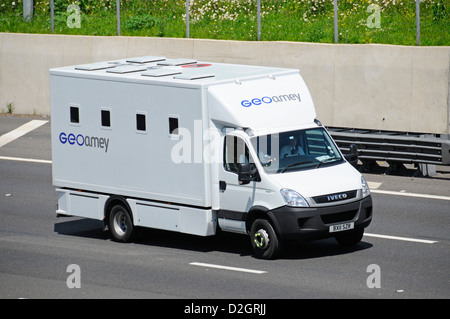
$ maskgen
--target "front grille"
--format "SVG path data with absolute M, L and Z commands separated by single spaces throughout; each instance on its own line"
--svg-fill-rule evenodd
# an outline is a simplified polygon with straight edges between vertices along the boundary
M 349 221 L 354 219 L 358 211 L 358 209 L 354 210 L 338 213 L 323 215 L 321 215 L 321 218 L 324 224 L 331 224 L 341 222 Z
M 328 203 L 346 200 L 356 198 L 357 194 L 357 190 L 351 190 L 353 191 L 348 191 L 344 192 L 329 194 L 313 197 L 314 201 L 318 204 Z

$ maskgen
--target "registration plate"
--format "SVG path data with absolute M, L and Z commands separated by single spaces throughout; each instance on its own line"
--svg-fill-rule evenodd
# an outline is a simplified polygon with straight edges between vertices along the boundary
M 338 232 L 353 229 L 354 227 L 354 222 L 349 222 L 351 223 L 345 223 L 333 225 L 329 226 L 329 232 Z

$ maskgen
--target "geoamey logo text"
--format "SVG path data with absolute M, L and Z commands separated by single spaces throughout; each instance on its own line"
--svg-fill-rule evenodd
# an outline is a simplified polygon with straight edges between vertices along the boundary
M 268 97 L 270 96 L 265 96 L 261 98 L 254 98 L 249 100 L 245 100 L 241 101 L 241 105 L 245 107 L 249 107 L 253 105 L 258 106 L 258 105 L 274 103 L 292 101 L 296 101 L 301 102 L 301 100 L 300 93 L 292 93 L 290 94 L 283 94 L 276 96 Z
M 81 134 L 76 135 L 72 133 L 67 134 L 64 132 L 60 132 L 59 139 L 62 144 L 76 145 L 104 149 L 106 154 L 108 150 L 109 142 L 109 138 L 90 136 L 85 136 Z

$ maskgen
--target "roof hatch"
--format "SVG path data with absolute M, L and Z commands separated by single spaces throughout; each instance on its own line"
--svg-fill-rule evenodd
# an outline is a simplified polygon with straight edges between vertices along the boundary
M 91 71 L 106 69 L 112 68 L 116 67 L 116 65 L 105 62 L 102 62 L 98 63 L 94 63 L 82 65 L 79 65 L 75 67 L 76 70 Z
M 179 70 L 174 70 L 161 68 L 159 69 L 151 69 L 141 74 L 142 76 L 159 77 L 181 74 L 182 72 Z
M 182 74 L 174 76 L 174 79 L 191 80 L 195 80 L 199 79 L 215 77 L 215 74 L 211 73 L 206 73 L 200 74 L 193 73 L 189 74 Z
M 123 74 L 128 73 L 144 71 L 148 70 L 147 69 L 145 66 L 133 65 L 121 65 L 111 69 L 110 69 L 105 72 L 112 73 Z
M 197 63 L 197 60 L 191 59 L 167 59 L 169 60 L 162 61 L 157 63 L 158 65 L 167 66 L 178 66 Z
M 127 59 L 126 62 L 137 63 L 143 63 L 158 62 L 166 60 L 166 58 L 161 56 L 145 56 L 141 57 L 138 57 Z

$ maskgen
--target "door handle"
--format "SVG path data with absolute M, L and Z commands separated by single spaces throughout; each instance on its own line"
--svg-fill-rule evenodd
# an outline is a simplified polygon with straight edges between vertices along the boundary
M 219 188 L 221 191 L 225 191 L 226 189 L 226 182 L 224 181 L 219 181 Z

